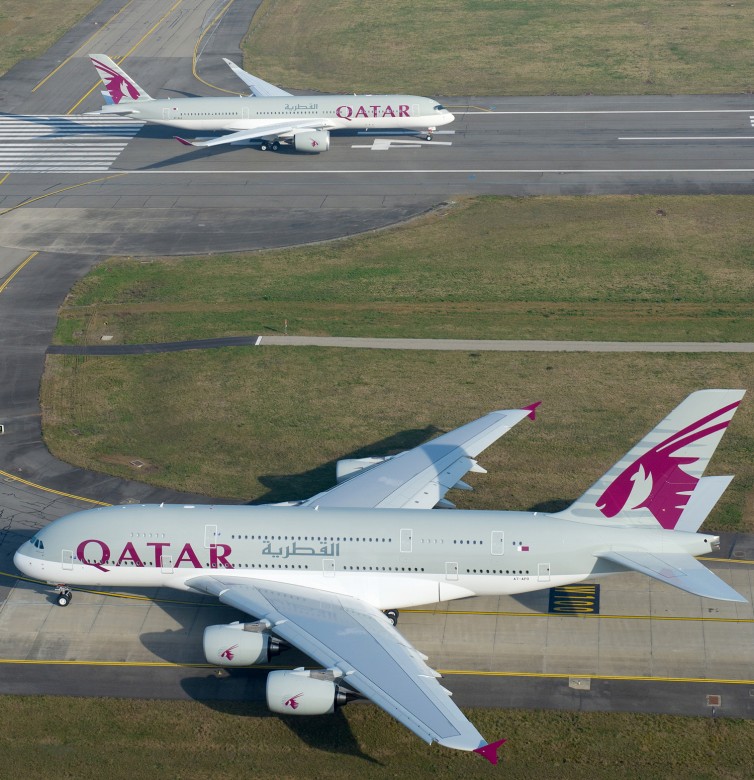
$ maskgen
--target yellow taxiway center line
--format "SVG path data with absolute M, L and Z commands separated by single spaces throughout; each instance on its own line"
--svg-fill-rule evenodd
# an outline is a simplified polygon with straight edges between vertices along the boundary
M 53 489 L 37 484 L 0 469 L 0 476 L 7 478 L 26 485 L 43 491 L 64 497 L 101 506 L 111 506 L 111 504 Z M 32 258 L 30 257 L 25 262 Z
M 174 4 L 131 48 L 127 53 L 117 60 L 119 65 L 139 47 L 144 40 L 152 34 L 162 23 L 184 0 L 177 0 Z M 101 82 L 98 80 L 93 87 L 84 94 L 80 100 L 69 109 L 66 113 L 68 115 L 72 113 L 97 87 Z
M 106 22 L 91 36 L 79 47 L 36 85 L 31 91 L 33 93 L 44 84 L 82 50 L 98 35 L 125 10 L 135 0 L 129 0 L 126 4 Z
M 459 675 L 493 677 L 513 677 L 565 679 L 579 679 L 625 681 L 671 682 L 688 683 L 754 685 L 754 680 L 750 679 L 704 678 L 636 675 L 613 675 L 566 673 L 546 673 L 505 671 L 505 672 L 469 670 L 453 670 L 437 669 L 441 675 Z
M 199 76 L 196 69 L 198 56 L 198 50 L 202 41 L 207 34 L 224 15 L 229 8 L 236 0 L 230 0 L 218 13 L 206 27 L 197 40 L 194 50 L 192 60 L 192 73 L 195 78 L 202 83 L 211 88 L 228 94 L 237 95 L 240 93 L 218 87 L 209 83 Z
M 7 172 L 0 180 L 0 185 L 1 185 L 6 181 L 10 174 L 10 172 Z
M 542 618 L 553 617 L 616 620 L 642 620 L 665 621 L 706 622 L 733 623 L 754 623 L 754 618 L 697 617 L 683 616 L 622 615 L 614 614 L 574 613 L 554 613 L 544 612 L 536 613 L 497 611 L 469 611 L 455 610 L 449 611 L 405 609 L 400 613 L 442 615 L 446 616 L 463 615 Z
M 754 679 L 744 679 L 676 677 L 633 675 L 611 675 L 589 674 L 521 672 L 508 671 L 452 670 L 438 669 L 437 671 L 444 676 L 514 677 L 549 679 L 580 679 L 601 680 L 717 684 L 754 685 Z M 162 661 L 158 662 L 140 661 L 119 661 L 20 659 L 0 658 L 0 664 L 12 665 L 116 667 L 163 668 L 221 668 L 217 664 L 201 663 L 183 663 Z M 292 666 L 255 665 L 243 667 L 264 670 L 283 669 L 292 669 Z
M 77 188 L 100 182 L 106 181 L 110 179 L 127 175 L 127 171 L 122 173 L 117 173 L 69 186 L 31 198 L 7 209 L 0 211 L 0 217 L 4 215 L 45 198 L 55 195 Z
M 38 251 L 35 251 L 26 258 L 10 275 L 0 286 L 0 293 L 2 293 L 17 274 L 38 254 Z
M 751 565 L 754 564 L 754 560 L 736 559 L 721 558 L 703 557 L 698 560 L 705 561 L 722 562 L 729 563 L 736 563 L 747 564 Z

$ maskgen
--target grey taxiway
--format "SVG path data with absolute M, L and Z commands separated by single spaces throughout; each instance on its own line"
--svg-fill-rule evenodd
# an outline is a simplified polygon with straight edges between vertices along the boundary
M 86 505 L 77 496 L 108 503 L 193 499 L 66 466 L 48 455 L 42 440 L 36 395 L 57 308 L 73 282 L 106 254 L 148 255 L 263 248 L 331 238 L 393 224 L 461 196 L 481 194 L 753 193 L 752 98 L 746 95 L 653 97 L 443 98 L 458 120 L 429 144 L 404 135 L 335 137 L 331 151 L 318 157 L 262 152 L 253 145 L 187 153 L 166 130 L 117 120 L 105 127 L 77 114 L 99 108 L 99 87 L 86 55 L 94 49 L 128 57 L 127 67 L 154 96 L 212 94 L 213 87 L 235 92 L 243 88 L 222 62 L 222 56 L 239 61 L 238 45 L 256 4 L 233 4 L 216 23 L 217 5 L 210 0 L 187 1 L 172 15 L 169 3 L 136 1 L 119 17 L 120 2 L 107 0 L 39 59 L 21 64 L 0 80 L 0 285 L 30 256 L 34 256 L 0 293 L 1 368 L 0 535 L 0 691 L 240 699 L 261 698 L 260 671 L 224 675 L 199 665 L 202 626 L 237 618 L 229 610 L 204 600 L 128 600 L 115 596 L 80 592 L 66 611 L 54 606 L 40 587 L 15 579 L 10 558 L 21 540 L 48 521 Z M 722 606 L 671 593 L 635 575 L 604 580 L 601 618 L 546 615 L 542 596 L 461 602 L 402 614 L 400 628 L 444 672 L 460 704 L 711 713 L 752 716 L 752 606 Z M 754 542 L 746 536 L 725 539 L 725 560 L 711 565 L 743 594 L 752 595 L 751 567 L 736 560 L 754 560 Z M 192 52 L 204 32 L 197 68 L 202 83 L 192 77 Z

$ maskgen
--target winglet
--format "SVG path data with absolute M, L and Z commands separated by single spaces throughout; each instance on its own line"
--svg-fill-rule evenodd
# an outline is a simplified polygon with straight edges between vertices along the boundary
M 497 750 L 508 740 L 502 739 L 495 742 L 483 745 L 473 750 L 473 752 L 480 754 L 493 765 L 497 765 L 498 759 Z
M 193 146 L 193 144 L 189 141 L 178 136 L 174 136 L 174 139 L 178 141 L 180 143 L 187 146 Z
M 531 420 L 536 420 L 536 409 L 543 402 L 539 401 L 531 404 L 521 408 L 530 412 L 528 416 Z

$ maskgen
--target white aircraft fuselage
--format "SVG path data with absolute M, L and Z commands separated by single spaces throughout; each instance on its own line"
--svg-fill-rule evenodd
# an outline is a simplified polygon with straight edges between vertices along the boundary
M 370 509 L 317 509 L 280 507 L 143 505 L 103 508 L 74 513 L 41 530 L 15 554 L 14 563 L 26 576 L 56 584 L 104 587 L 166 587 L 189 590 L 186 581 L 208 573 L 289 583 L 355 596 L 380 609 L 397 609 L 477 595 L 514 594 L 578 582 L 592 576 L 626 570 L 596 557 L 596 553 L 613 548 L 701 554 L 717 549 L 718 539 L 712 535 L 651 528 L 598 527 L 537 513 L 496 511 L 430 511 Z
M 129 115 L 149 123 L 163 125 L 185 130 L 230 131 L 250 130 L 275 122 L 310 120 L 319 127 L 334 130 L 402 129 L 422 131 L 451 123 L 455 116 L 435 100 L 417 95 L 389 95 L 330 95 L 279 97 L 203 97 L 159 99 L 104 106 L 99 113 L 122 114 L 125 106 L 129 108 Z

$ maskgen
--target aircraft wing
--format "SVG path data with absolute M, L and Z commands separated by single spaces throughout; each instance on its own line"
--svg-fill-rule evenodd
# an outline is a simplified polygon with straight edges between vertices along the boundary
M 252 94 L 257 97 L 286 96 L 291 96 L 291 93 L 285 91 L 280 88 L 265 81 L 247 72 L 228 59 L 224 58 L 222 59 L 236 75 L 249 87 Z
M 476 461 L 476 456 L 525 418 L 534 418 L 538 402 L 522 409 L 495 411 L 415 448 L 363 468 L 334 487 L 302 502 L 301 506 L 365 508 L 399 508 L 430 509 L 442 502 L 447 506 L 453 506 L 443 498 L 447 491 L 455 487 L 468 490 L 472 488 L 459 480 L 468 472 L 486 472 Z
M 236 578 L 208 575 L 187 580 L 186 584 L 198 591 L 218 597 L 220 601 L 270 624 L 270 630 L 326 668 L 342 674 L 339 680 L 368 698 L 428 743 L 436 742 L 460 750 L 477 750 L 490 760 L 488 744 L 452 701 L 449 692 L 439 684 L 436 673 L 424 663 L 424 657 L 406 641 L 379 610 L 351 596 L 336 594 L 308 587 L 249 578 Z
M 175 139 L 184 145 L 204 148 L 248 140 L 277 136 L 283 136 L 294 131 L 309 130 L 319 130 L 329 126 L 327 120 L 300 119 L 284 123 L 278 122 L 266 124 L 261 124 L 252 129 L 238 131 L 206 140 L 200 140 L 191 141 L 175 135 Z
M 597 553 L 597 557 L 620 565 L 695 595 L 721 600 L 747 603 L 746 599 L 737 592 L 694 557 L 686 553 L 665 553 L 657 554 L 639 551 L 624 551 L 613 550 Z

